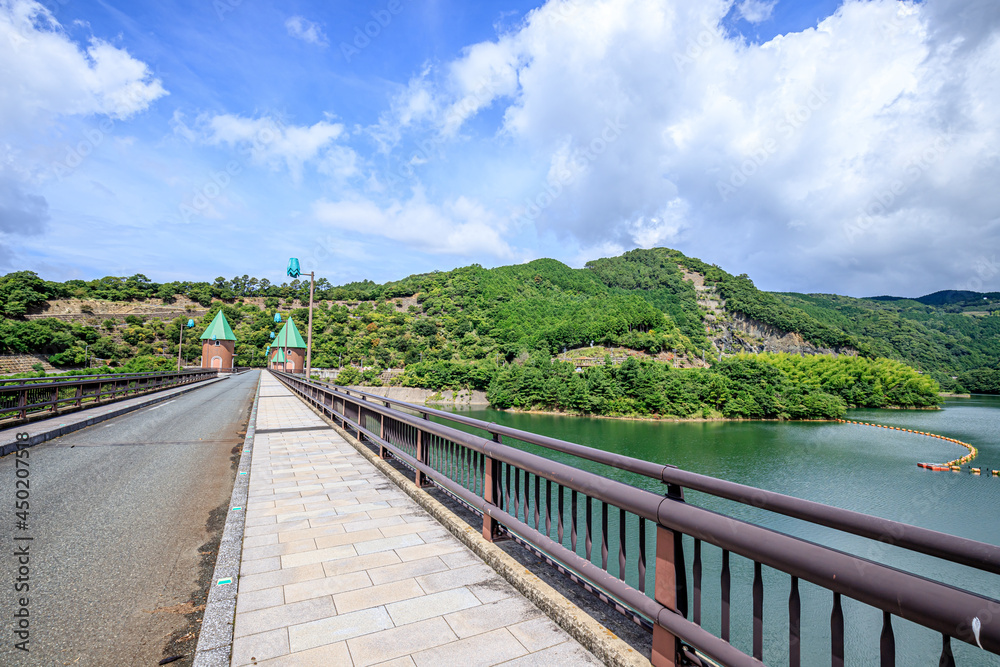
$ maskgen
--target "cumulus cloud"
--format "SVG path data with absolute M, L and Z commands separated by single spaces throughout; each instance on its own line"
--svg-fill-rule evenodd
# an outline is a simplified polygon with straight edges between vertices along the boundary
M 0 80 L 0 127 L 8 131 L 17 131 L 61 115 L 88 115 L 101 114 L 117 118 L 128 118 L 145 109 L 155 100 L 167 94 L 159 79 L 155 78 L 146 64 L 134 58 L 127 51 L 94 37 L 84 49 L 71 39 L 48 9 L 34 0 L 1 0 L 0 5 L 0 60 L 4 65 Z
M 929 0 L 923 3 L 849 0 L 815 27 L 753 44 L 721 27 L 733 4 L 723 0 L 693 3 L 676 0 L 609 0 L 599 3 L 553 0 L 528 15 L 520 27 L 493 40 L 468 47 L 457 60 L 420 75 L 394 104 L 393 110 L 422 109 L 422 126 L 441 136 L 455 135 L 487 107 L 501 112 L 494 152 L 511 162 L 538 165 L 537 179 L 503 194 L 513 203 L 509 215 L 581 247 L 625 247 L 666 243 L 694 249 L 725 266 L 758 276 L 765 286 L 854 291 L 914 290 L 962 280 L 978 256 L 999 251 L 1000 192 L 994 187 L 1000 176 L 1000 14 L 995 3 L 978 0 Z M 749 0 L 736 7 L 748 21 L 764 21 L 772 3 Z M 382 120 L 402 133 L 418 124 L 399 114 Z M 605 135 L 610 122 L 623 128 L 611 141 Z
M 778 0 L 743 0 L 737 4 L 736 8 L 739 14 L 747 21 L 751 23 L 760 23 L 769 19 Z
M 361 235 L 373 235 L 404 243 L 410 248 L 436 254 L 450 254 L 462 256 L 484 254 L 507 260 L 515 258 L 515 252 L 503 238 L 504 222 L 496 218 L 478 202 L 462 196 L 439 206 L 428 202 L 422 191 L 417 190 L 409 200 L 393 201 L 383 207 L 368 199 L 361 198 L 333 201 L 322 199 L 313 205 L 313 217 L 323 225 Z
M 210 145 L 225 145 L 249 156 L 253 162 L 275 168 L 286 167 L 296 181 L 301 179 L 303 167 L 306 163 L 317 160 L 325 173 L 342 177 L 351 176 L 355 170 L 355 155 L 352 149 L 332 144 L 346 132 L 342 124 L 320 121 L 310 126 L 289 125 L 273 117 L 250 118 L 232 114 L 221 114 L 198 119 L 201 132 L 200 140 Z M 176 114 L 173 120 L 175 134 L 182 136 L 197 136 Z
M 329 42 L 320 25 L 306 19 L 301 16 L 296 15 L 286 19 L 285 26 L 289 36 L 317 46 L 327 46 Z

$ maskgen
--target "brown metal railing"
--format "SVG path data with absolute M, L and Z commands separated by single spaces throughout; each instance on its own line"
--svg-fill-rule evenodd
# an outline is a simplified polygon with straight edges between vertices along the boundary
M 653 665 L 674 665 L 697 660 L 690 649 L 726 665 L 760 665 L 763 658 L 763 567 L 790 575 L 788 606 L 788 664 L 801 665 L 801 580 L 825 589 L 832 598 L 830 617 L 830 653 L 833 666 L 844 664 L 844 595 L 881 611 L 880 665 L 895 665 L 894 615 L 942 635 L 940 665 L 953 665 L 952 638 L 1000 655 L 1000 601 L 986 597 L 685 503 L 682 490 L 686 487 L 958 563 L 996 574 L 1000 563 L 998 547 L 695 474 L 361 392 L 350 391 L 287 374 L 275 373 L 285 384 L 344 427 L 379 446 L 381 455 L 393 457 L 414 470 L 416 484 L 435 483 L 483 515 L 483 537 L 491 540 L 508 531 L 606 595 L 618 607 L 651 623 Z M 514 438 L 667 482 L 667 495 L 660 495 L 503 444 L 503 437 Z M 753 562 L 751 656 L 729 644 L 731 626 L 732 554 Z M 707 544 L 721 550 L 719 638 L 702 628 L 703 550 Z M 431 415 L 486 430 L 488 439 L 428 420 Z M 683 535 L 693 539 L 692 588 L 689 592 Z
M 102 403 L 200 381 L 217 376 L 216 369 L 199 369 L 178 372 L 98 375 L 44 380 L 20 379 L 14 384 L 0 384 L 0 426 L 7 427 L 45 416 L 81 408 L 93 404 Z

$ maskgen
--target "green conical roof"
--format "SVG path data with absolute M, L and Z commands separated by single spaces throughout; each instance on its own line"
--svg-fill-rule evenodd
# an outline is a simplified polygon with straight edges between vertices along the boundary
M 305 349 L 307 346 L 293 321 L 290 317 L 287 322 L 278 333 L 272 344 L 273 347 L 290 348 L 300 348 Z
M 237 340 L 222 310 L 220 309 L 206 330 L 200 338 L 203 340 L 208 340 L 214 337 L 218 340 Z
M 278 349 L 272 356 L 272 362 L 277 363 L 285 363 L 286 359 L 285 360 L 284 349 Z

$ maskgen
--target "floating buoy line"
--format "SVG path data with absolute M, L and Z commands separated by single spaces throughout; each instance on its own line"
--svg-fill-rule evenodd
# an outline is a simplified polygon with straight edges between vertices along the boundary
M 956 439 L 941 435 L 904 428 L 842 419 L 836 420 L 841 423 L 867 426 L 916 434 L 939 439 L 959 445 L 968 449 L 969 453 L 962 457 L 945 463 L 917 463 L 918 467 L 936 471 L 948 471 L 961 472 L 961 466 L 972 461 L 978 454 L 977 448 L 970 444 Z M 972 474 L 982 475 L 982 468 L 968 468 Z M 994 477 L 1000 477 L 1000 470 L 989 470 Z

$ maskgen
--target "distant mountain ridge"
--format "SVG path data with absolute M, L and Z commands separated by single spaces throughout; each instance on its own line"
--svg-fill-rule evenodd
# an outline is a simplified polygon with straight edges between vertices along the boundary
M 980 305 L 980 301 L 1000 301 L 1000 292 L 993 292 L 985 293 L 963 290 L 942 290 L 916 298 L 889 296 L 883 296 L 867 297 L 868 300 L 879 301 L 892 301 L 913 300 L 928 305 L 951 305 L 956 304 L 971 305 Z

